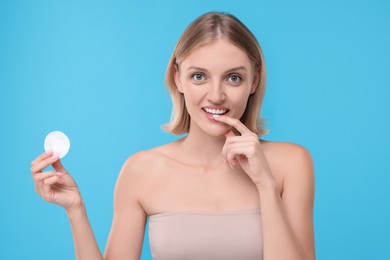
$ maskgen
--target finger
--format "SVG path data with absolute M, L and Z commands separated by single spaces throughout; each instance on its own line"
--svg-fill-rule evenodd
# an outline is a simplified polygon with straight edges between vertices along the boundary
M 34 180 L 34 184 L 36 193 L 40 195 L 41 193 L 41 189 L 38 184 L 38 182 Z
M 233 137 L 225 143 L 225 153 L 226 153 L 230 152 L 233 148 L 240 147 L 247 148 L 249 152 L 250 151 L 257 147 L 257 141 L 250 137 L 242 137 L 242 139 L 237 139 L 234 137 Z
M 36 186 L 36 192 L 41 196 L 43 196 L 43 188 L 44 184 L 42 179 L 42 181 L 35 181 L 34 179 Z
M 237 160 L 235 155 L 230 153 L 228 153 L 226 159 L 227 157 L 226 161 L 227 159 L 227 164 L 229 165 L 231 169 L 234 169 L 237 165 Z
M 229 147 L 228 146 L 227 151 L 226 158 L 229 163 L 231 166 L 235 166 L 234 157 L 235 159 L 235 154 L 233 153 L 231 148 Z
M 58 174 L 58 173 L 52 171 L 48 171 L 48 172 L 37 173 L 33 175 L 33 177 L 35 185 L 35 189 L 38 194 L 42 196 L 46 193 L 45 192 L 47 193 L 47 190 L 51 190 L 46 188 L 45 187 L 45 180 L 51 177 L 56 176 L 60 178 L 61 179 L 60 183 L 62 184 L 66 183 L 65 182 L 61 176 L 63 176 Z
M 238 119 L 234 118 L 224 115 L 213 115 L 213 118 L 220 122 L 222 122 L 231 126 L 238 130 L 242 135 L 253 133 Z
M 64 182 L 65 181 L 58 176 L 52 176 L 50 177 L 43 180 L 45 181 L 43 181 L 45 186 L 50 186 L 56 183 L 58 183 L 63 184 Z
M 234 166 L 235 164 L 235 159 L 234 161 L 236 154 L 232 151 L 234 150 L 230 147 L 232 146 L 228 146 L 226 150 L 226 157 L 225 157 L 227 162 L 230 162 L 228 163 Z
M 55 184 L 60 184 L 58 185 L 64 184 L 64 180 L 56 176 L 52 176 L 40 182 L 42 183 L 40 186 L 40 194 L 42 198 L 46 201 L 50 202 L 54 202 L 55 200 L 55 195 L 53 192 L 53 187 L 51 187 Z
M 258 143 L 259 141 L 259 139 L 255 136 L 250 135 L 247 135 L 243 136 L 230 136 L 228 137 L 226 142 L 231 143 L 241 143 L 249 142 Z
M 244 156 L 248 159 L 249 159 L 253 156 L 254 152 L 255 151 L 251 148 L 253 147 L 244 146 L 237 145 L 230 147 L 228 151 L 228 159 L 237 158 L 241 155 Z
M 36 163 L 41 161 L 51 156 L 53 152 L 52 151 L 48 151 L 44 153 L 39 156 L 34 160 L 31 162 L 31 166 L 34 166 Z
M 237 165 L 238 161 L 237 163 L 236 155 L 233 153 L 232 152 L 232 147 L 231 149 L 232 144 L 228 143 L 227 143 L 225 147 L 226 147 L 225 150 L 226 155 L 225 156 L 227 162 L 232 169 L 234 169 Z M 241 144 L 239 143 L 239 145 L 243 145 Z
M 63 174 L 67 174 L 67 172 L 66 170 L 63 166 L 60 160 L 61 159 L 59 159 L 55 161 L 52 165 L 54 169 L 58 172 L 59 172 Z
M 41 192 L 40 194 L 41 196 L 45 201 L 52 202 L 54 199 L 52 195 L 52 190 L 50 185 L 46 185 L 44 184 L 39 188 L 41 188 Z
M 229 143 L 229 139 L 234 136 L 235 136 L 234 132 L 230 130 L 229 131 L 225 133 L 225 136 L 227 140 L 226 141 L 223 147 L 222 152 L 223 157 L 226 161 L 227 158 L 226 157 L 226 150 Z
M 228 155 L 226 155 L 226 157 L 225 161 L 228 166 L 232 169 L 234 169 L 235 165 L 234 163 L 234 159 L 228 159 Z
M 44 169 L 48 166 L 52 164 L 56 161 L 58 160 L 59 156 L 58 154 L 53 154 L 53 155 L 41 161 L 39 161 L 34 165 L 31 168 L 31 170 L 33 174 L 41 172 Z
M 223 147 L 223 154 L 225 159 L 227 150 L 226 149 L 232 145 L 234 145 L 236 144 L 240 146 L 250 146 L 257 143 L 258 141 L 257 137 L 247 136 L 232 136 L 229 134 Z
M 225 133 L 225 136 L 228 140 L 228 138 L 235 137 L 236 136 L 232 130 L 229 130 L 229 131 Z
M 61 178 L 63 176 L 61 175 L 56 172 L 52 171 L 48 171 L 46 172 L 38 173 L 34 175 L 34 179 L 37 181 L 41 181 L 53 176 L 57 176 Z

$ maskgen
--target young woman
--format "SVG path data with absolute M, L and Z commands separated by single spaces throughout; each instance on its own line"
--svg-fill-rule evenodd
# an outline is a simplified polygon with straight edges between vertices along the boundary
M 44 153 L 31 163 L 37 193 L 45 200 L 64 207 L 71 223 L 77 259 L 140 259 L 146 221 L 149 217 L 149 237 L 153 259 L 259 259 L 272 260 L 315 259 L 313 223 L 314 176 L 311 156 L 305 148 L 291 143 L 265 141 L 258 138 L 265 133 L 259 115 L 265 88 L 265 65 L 261 48 L 252 33 L 234 16 L 222 13 L 207 13 L 195 20 L 185 31 L 179 40 L 168 65 L 166 81 L 173 100 L 172 120 L 164 129 L 174 134 L 188 133 L 185 137 L 174 142 L 132 155 L 125 163 L 119 175 L 114 196 L 114 217 L 104 256 L 100 252 L 88 220 L 82 198 L 75 182 L 54 153 Z M 48 165 L 53 165 L 56 171 L 43 171 Z

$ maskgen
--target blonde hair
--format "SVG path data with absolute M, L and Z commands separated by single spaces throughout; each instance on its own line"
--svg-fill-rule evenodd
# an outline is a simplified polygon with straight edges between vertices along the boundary
M 260 110 L 265 92 L 266 80 L 265 62 L 261 48 L 255 37 L 244 24 L 232 15 L 219 12 L 210 12 L 199 17 L 188 26 L 180 38 L 173 52 L 166 71 L 165 81 L 171 95 L 173 106 L 171 121 L 167 124 L 163 126 L 164 130 L 176 135 L 180 135 L 188 132 L 190 125 L 190 116 L 186 108 L 185 102 L 183 94 L 179 92 L 174 80 L 174 76 L 180 63 L 193 51 L 198 47 L 206 44 L 221 38 L 225 39 L 245 52 L 248 56 L 253 65 L 257 75 L 257 82 L 256 91 L 249 96 L 246 108 L 243 115 L 240 119 L 250 130 L 260 136 L 268 132 L 263 128 L 264 122 L 260 115 Z

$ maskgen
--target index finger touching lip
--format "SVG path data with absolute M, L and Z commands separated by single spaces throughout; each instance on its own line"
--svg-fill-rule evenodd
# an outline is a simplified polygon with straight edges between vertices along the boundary
M 225 123 L 233 127 L 238 130 L 241 134 L 244 134 L 250 132 L 248 128 L 238 119 L 234 118 L 224 115 L 213 115 L 213 118 L 217 120 L 218 121 Z

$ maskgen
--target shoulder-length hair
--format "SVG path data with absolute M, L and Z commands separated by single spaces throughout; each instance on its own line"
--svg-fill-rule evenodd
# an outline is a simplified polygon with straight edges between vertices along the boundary
M 261 106 L 265 92 L 266 80 L 266 74 L 264 57 L 260 46 L 256 38 L 246 26 L 233 15 L 219 12 L 210 12 L 199 17 L 188 26 L 181 36 L 175 47 L 168 65 L 165 77 L 165 81 L 171 95 L 173 106 L 171 120 L 168 124 L 164 125 L 163 129 L 175 135 L 180 135 L 188 132 L 190 125 L 190 116 L 186 108 L 185 102 L 183 94 L 179 92 L 174 80 L 174 76 L 181 62 L 192 53 L 196 48 L 221 38 L 231 43 L 239 48 L 247 54 L 257 74 L 257 81 L 256 91 L 249 96 L 246 108 L 240 120 L 253 132 L 260 136 L 268 132 L 263 128 L 264 122 L 261 116 Z

